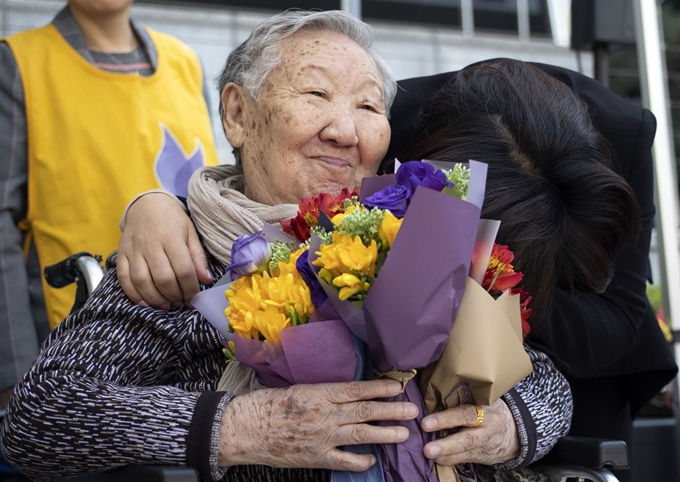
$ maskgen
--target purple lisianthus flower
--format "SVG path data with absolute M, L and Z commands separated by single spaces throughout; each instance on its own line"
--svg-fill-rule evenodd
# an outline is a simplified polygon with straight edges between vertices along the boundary
M 252 235 L 245 235 L 238 237 L 232 245 L 231 256 L 231 264 L 225 269 L 231 273 L 232 281 L 239 276 L 245 276 L 264 270 L 271 257 L 271 248 L 263 232 L 259 232 Z
M 364 202 L 365 206 L 378 208 L 388 210 L 397 218 L 403 218 L 408 207 L 412 194 L 408 187 L 398 184 L 388 186 L 366 198 Z
M 313 270 L 308 263 L 309 250 L 305 250 L 298 258 L 296 262 L 296 268 L 307 285 L 310 289 L 311 295 L 311 299 L 315 307 L 318 308 L 327 300 L 327 296 Z
M 397 184 L 405 186 L 413 193 L 418 185 L 440 192 L 446 187 L 453 187 L 452 183 L 448 182 L 444 173 L 430 164 L 425 162 L 408 162 L 401 165 L 397 172 Z

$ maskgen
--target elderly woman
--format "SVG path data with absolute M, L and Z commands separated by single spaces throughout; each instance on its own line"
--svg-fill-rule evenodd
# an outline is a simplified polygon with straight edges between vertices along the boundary
M 218 335 L 200 315 L 187 307 L 159 310 L 133 303 L 118 285 L 115 253 L 104 281 L 83 309 L 66 319 L 51 336 L 12 399 L 2 433 L 2 453 L 29 476 L 42 480 L 85 474 L 133 463 L 182 464 L 197 468 L 205 480 L 328 480 L 329 474 L 328 469 L 363 471 L 376 462 L 372 456 L 341 451 L 337 447 L 361 443 L 396 444 L 407 439 L 404 427 L 376 426 L 368 422 L 414 419 L 418 408 L 411 404 L 372 401 L 399 393 L 400 384 L 383 380 L 349 383 L 295 386 L 285 389 L 261 389 L 240 397 L 216 390 L 226 364 Z M 336 192 L 343 187 L 356 187 L 363 177 L 375 174 L 388 146 L 390 135 L 387 115 L 397 87 L 384 63 L 371 48 L 371 28 L 345 12 L 293 12 L 281 13 L 262 23 L 229 58 L 220 81 L 223 125 L 240 165 L 204 169 L 190 182 L 189 211 L 206 246 L 210 280 L 220 277 L 229 258 L 231 242 L 238 236 L 294 216 L 298 199 L 321 191 Z M 484 408 L 484 423 L 477 424 L 477 410 L 469 404 L 424 418 L 423 429 L 428 431 L 475 426 L 425 446 L 425 455 L 446 466 L 469 461 L 505 470 L 519 468 L 543 456 L 569 427 L 572 401 L 568 385 L 544 354 L 528 349 L 535 371 L 495 404 Z M 146 201 L 143 197 L 133 208 L 130 215 Z M 174 222 L 170 211 L 161 222 Z

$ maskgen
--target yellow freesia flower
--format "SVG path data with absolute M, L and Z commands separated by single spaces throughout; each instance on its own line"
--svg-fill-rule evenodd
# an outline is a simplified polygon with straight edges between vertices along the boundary
M 230 304 L 225 310 L 225 314 L 227 317 L 231 326 L 238 335 L 250 339 L 259 339 L 259 334 L 254 326 L 254 319 L 252 314 L 258 310 L 261 304 L 261 291 L 259 287 L 259 280 L 262 280 L 262 276 L 258 274 L 255 275 L 242 277 L 232 284 L 225 294 Z
M 362 274 L 373 277 L 375 273 L 375 265 L 378 254 L 377 243 L 373 239 L 368 247 L 362 243 L 360 236 L 355 236 L 353 239 L 349 236 L 334 232 L 331 244 L 325 245 L 321 245 L 318 258 L 312 263 L 323 268 L 332 274 L 334 278 L 343 273 L 349 273 Z
M 340 246 L 348 236 L 342 235 L 334 232 L 332 236 L 332 240 L 331 244 L 322 244 L 319 248 L 317 260 L 312 261 L 314 265 L 319 266 L 331 273 L 333 278 L 339 275 L 342 271 L 341 269 L 342 265 L 339 256 L 338 250 Z
M 401 219 L 396 218 L 390 211 L 386 211 L 382 222 L 379 227 L 378 233 L 380 238 L 386 240 L 390 249 L 392 246 L 394 241 L 403 221 L 403 218 Z
M 295 261 L 304 250 L 297 250 L 290 258 L 288 262 L 279 262 L 279 273 L 274 277 L 265 272 L 261 275 L 257 274 L 239 278 L 225 293 L 230 304 L 225 311 L 228 320 L 235 333 L 246 338 L 276 342 L 280 341 L 280 331 L 294 323 L 305 322 L 314 312 L 315 308 L 311 300 L 311 292 L 295 267 Z
M 333 279 L 333 283 L 336 287 L 340 288 L 339 293 L 339 300 L 345 300 L 359 292 L 366 291 L 370 288 L 370 284 L 363 281 L 355 275 L 347 273 L 345 273 Z
M 257 311 L 255 318 L 256 327 L 266 341 L 275 342 L 280 342 L 280 331 L 290 325 L 290 319 L 287 315 L 282 313 L 276 306 L 268 306 L 264 310 Z
M 338 254 L 343 265 L 349 270 L 362 273 L 372 276 L 375 274 L 375 265 L 378 255 L 377 244 L 375 240 L 371 240 L 370 246 L 365 246 L 359 236 L 355 236 L 350 245 L 346 240 L 340 247 Z
M 331 271 L 324 268 L 322 268 L 319 272 L 319 276 L 328 283 L 332 284 L 334 278 L 338 276 L 340 276 L 341 273 L 337 270 L 333 270 Z
M 335 227 L 340 226 L 345 215 L 357 209 L 365 209 L 365 208 L 354 205 L 350 205 L 344 212 L 336 214 L 336 215 L 331 218 L 331 221 Z

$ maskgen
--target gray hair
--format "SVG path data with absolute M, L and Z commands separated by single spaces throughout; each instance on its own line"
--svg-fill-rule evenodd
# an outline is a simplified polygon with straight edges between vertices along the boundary
M 387 63 L 373 47 L 374 33 L 372 27 L 345 11 L 323 11 L 287 10 L 259 23 L 245 41 L 230 54 L 223 70 L 216 80 L 217 87 L 220 95 L 219 115 L 223 119 L 224 109 L 221 99 L 221 94 L 227 84 L 232 82 L 243 87 L 254 99 L 258 100 L 261 88 L 268 75 L 281 61 L 280 42 L 301 29 L 312 29 L 337 33 L 345 36 L 354 41 L 366 51 L 374 61 L 382 77 L 385 107 L 388 114 L 397 92 L 397 85 L 392 72 Z M 238 164 L 240 164 L 240 156 L 236 148 L 234 153 Z

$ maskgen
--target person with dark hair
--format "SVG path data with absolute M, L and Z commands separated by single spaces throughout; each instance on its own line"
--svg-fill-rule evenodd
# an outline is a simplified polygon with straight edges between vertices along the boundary
M 532 313 L 539 324 L 549 312 L 556 288 L 583 293 L 603 293 L 611 279 L 614 259 L 622 247 L 634 243 L 638 230 L 638 210 L 633 191 L 624 179 L 613 171 L 610 151 L 604 138 L 594 130 L 586 109 L 567 86 L 526 63 L 505 60 L 465 68 L 425 103 L 409 143 L 397 157 L 402 160 L 423 159 L 457 162 L 478 158 L 489 164 L 482 218 L 501 220 L 498 242 L 511 246 L 515 256 L 514 265 L 525 274 L 524 286 L 532 296 Z
M 610 148 L 613 168 L 633 189 L 638 207 L 638 232 L 634 244 L 623 249 L 615 256 L 610 280 L 602 292 L 569 289 L 569 283 L 558 286 L 554 291 L 544 320 L 533 328 L 526 341 L 530 345 L 548 354 L 569 381 L 574 398 L 574 412 L 570 435 L 624 440 L 633 449 L 633 420 L 640 409 L 663 387 L 675 377 L 677 368 L 671 348 L 664 339 L 646 295 L 647 280 L 651 280 L 651 268 L 649 260 L 650 242 L 655 211 L 654 202 L 652 146 L 656 127 L 655 119 L 651 112 L 619 97 L 591 78 L 559 67 L 542 64 L 533 64 L 577 94 L 588 105 L 587 114 Z M 452 78 L 458 77 L 456 72 L 399 81 L 401 88 L 392 110 L 392 138 L 390 147 L 381 168 L 389 170 L 395 156 L 406 147 L 417 122 L 420 106 Z M 632 481 L 632 470 L 615 472 L 620 481 Z M 545 99 L 545 93 L 535 91 L 535 95 Z

